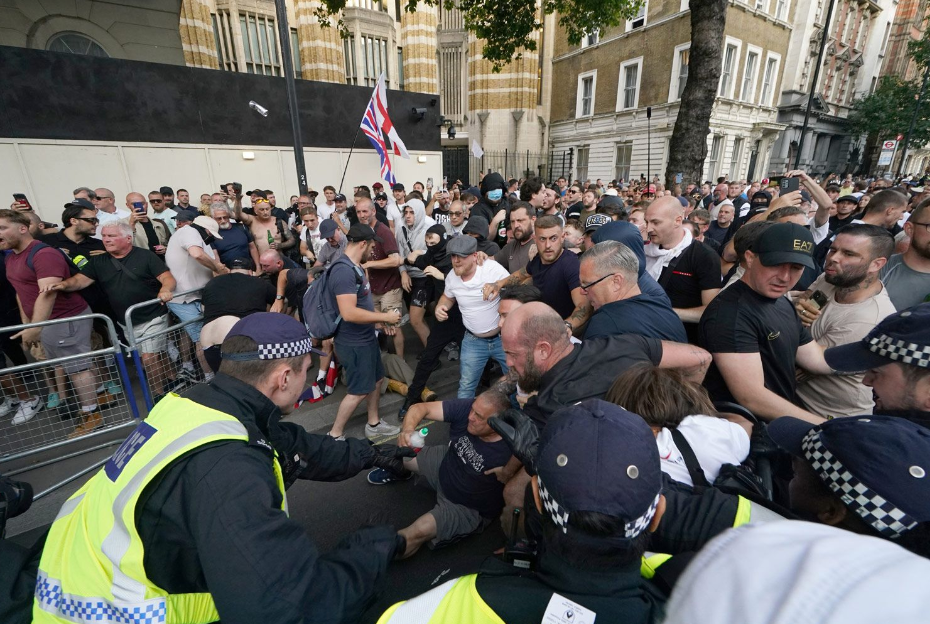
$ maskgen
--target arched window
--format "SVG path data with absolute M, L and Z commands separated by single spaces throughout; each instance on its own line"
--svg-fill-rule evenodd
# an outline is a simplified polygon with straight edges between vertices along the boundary
M 60 52 L 104 58 L 109 58 L 109 54 L 96 42 L 85 35 L 76 33 L 63 33 L 55 36 L 50 39 L 47 47 L 48 51 Z

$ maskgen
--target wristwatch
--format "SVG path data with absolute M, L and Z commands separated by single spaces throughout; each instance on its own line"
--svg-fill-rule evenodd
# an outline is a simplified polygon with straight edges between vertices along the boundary
M 283 300 L 285 297 L 282 295 L 276 295 L 275 298 L 275 300 Z

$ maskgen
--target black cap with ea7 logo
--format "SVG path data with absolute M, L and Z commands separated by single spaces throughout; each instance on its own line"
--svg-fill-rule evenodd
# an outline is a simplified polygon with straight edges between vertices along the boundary
M 799 264 L 809 268 L 814 268 L 813 256 L 814 242 L 809 228 L 795 223 L 779 223 L 764 230 L 753 245 L 751 251 L 757 255 L 764 266 L 772 266 L 782 264 Z

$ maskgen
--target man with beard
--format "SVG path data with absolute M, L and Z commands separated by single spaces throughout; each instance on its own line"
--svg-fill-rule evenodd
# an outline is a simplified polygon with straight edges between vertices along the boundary
M 878 275 L 894 249 L 894 240 L 885 229 L 875 225 L 853 224 L 843 228 L 833 241 L 826 259 L 824 272 L 795 304 L 803 325 L 809 328 L 815 341 L 822 346 L 828 348 L 863 339 L 880 321 L 896 311 Z M 823 416 L 852 416 L 871 413 L 874 404 L 869 389 L 862 385 L 863 373 L 839 376 L 803 376 L 799 382 L 797 393 L 804 406 L 813 413 Z M 826 296 L 826 303 L 822 307 L 810 298 L 817 290 Z
M 905 234 L 910 238 L 910 245 L 904 253 L 892 255 L 880 275 L 897 310 L 901 311 L 925 301 L 930 292 L 930 199 L 923 201 L 914 208 L 904 226 Z
M 515 203 L 511 209 L 510 219 L 513 237 L 494 257 L 495 261 L 511 273 L 517 272 L 526 267 L 532 255 L 535 255 L 534 226 L 536 219 L 536 212 L 528 202 L 522 201 Z
M 250 258 L 254 267 L 260 267 L 258 251 L 251 231 L 241 223 L 232 223 L 228 206 L 225 202 L 216 202 L 211 204 L 211 215 L 218 224 L 222 238 L 214 241 L 214 249 L 219 253 L 221 264 L 228 266 L 233 259 L 242 258 Z

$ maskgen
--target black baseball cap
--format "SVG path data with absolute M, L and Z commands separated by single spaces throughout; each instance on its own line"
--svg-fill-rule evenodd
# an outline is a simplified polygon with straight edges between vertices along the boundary
M 387 201 L 388 199 L 387 195 L 384 193 L 379 193 L 375 195 L 374 200 L 379 201 Z
M 597 213 L 589 216 L 585 219 L 583 229 L 584 233 L 590 232 L 612 221 L 609 215 Z
M 377 237 L 373 229 L 368 225 L 360 223 L 356 223 L 350 227 L 346 237 L 351 242 L 359 242 L 372 240 L 376 242 L 382 242 L 381 238 Z
M 662 487 L 662 474 L 659 455 L 652 430 L 641 417 L 614 404 L 598 399 L 591 399 L 557 410 L 540 436 L 536 464 L 540 497 L 544 511 L 564 533 L 571 531 L 571 514 L 580 511 L 597 512 L 625 521 L 624 534 L 616 537 L 633 539 L 647 529 L 657 511 Z
M 905 419 L 892 416 L 872 415 L 836 418 L 818 425 L 788 416 L 778 418 L 769 424 L 768 433 L 776 444 L 794 456 L 806 460 L 823 483 L 868 525 L 885 538 L 896 539 L 930 518 L 930 430 Z
M 171 218 L 179 222 L 193 222 L 199 215 L 199 213 L 193 210 L 182 210 L 177 210 L 175 215 Z
M 326 219 L 321 222 L 319 226 L 320 234 L 321 238 L 331 238 L 334 234 L 338 227 L 337 223 L 332 219 Z
M 814 247 L 813 239 L 809 228 L 795 223 L 777 223 L 763 231 L 750 250 L 759 257 L 763 266 L 773 266 L 787 263 L 800 264 L 813 270 L 814 266 L 812 255 Z
M 405 191 L 405 186 L 401 183 L 396 183 L 391 186 L 392 191 Z
M 347 200 L 345 195 L 340 193 L 341 194 L 336 194 L 334 198 L 334 202 L 346 202 Z
M 302 356 L 311 353 L 312 343 L 306 329 L 299 321 L 288 315 L 270 312 L 261 312 L 251 314 L 239 320 L 227 334 L 226 339 L 235 336 L 245 336 L 257 342 L 257 351 L 241 353 L 226 353 L 221 350 L 221 359 L 240 361 L 278 359 Z
M 836 203 L 843 202 L 849 202 L 858 205 L 859 199 L 852 195 L 846 195 L 839 197 L 836 201 Z
M 881 367 L 893 362 L 926 369 L 930 368 L 930 303 L 925 303 L 888 316 L 872 329 L 862 340 L 826 349 L 824 355 L 827 363 L 832 369 L 846 373 L 860 372 Z
M 168 186 L 164 186 L 160 187 L 159 192 L 164 195 L 166 194 L 170 195 L 174 195 L 174 192 L 172 188 Z
M 63 205 L 65 206 L 62 207 L 66 208 L 79 206 L 85 209 L 96 210 L 96 208 L 92 202 L 86 199 L 82 198 L 77 198 Z

